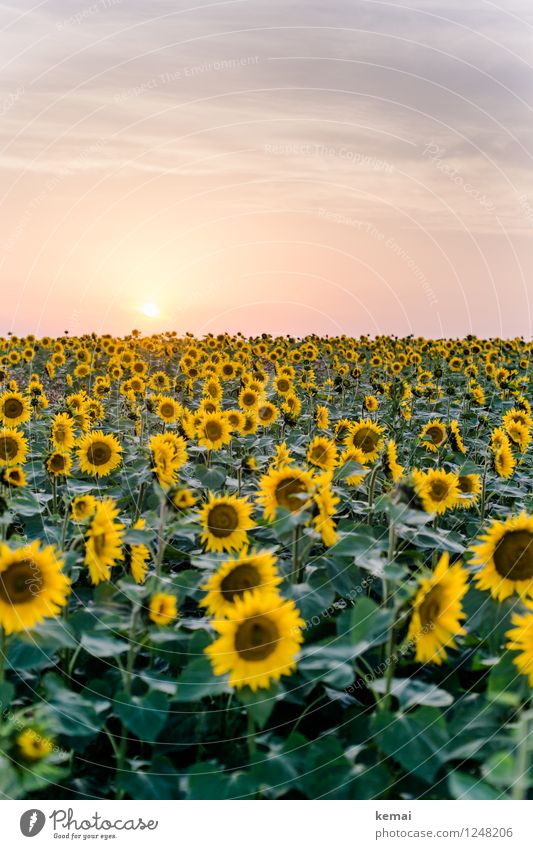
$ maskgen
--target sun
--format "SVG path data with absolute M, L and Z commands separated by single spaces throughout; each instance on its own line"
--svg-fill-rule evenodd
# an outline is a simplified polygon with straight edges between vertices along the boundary
M 158 306 L 153 303 L 149 302 L 144 304 L 140 307 L 140 312 L 146 316 L 150 318 L 154 318 L 158 316 L 160 311 Z

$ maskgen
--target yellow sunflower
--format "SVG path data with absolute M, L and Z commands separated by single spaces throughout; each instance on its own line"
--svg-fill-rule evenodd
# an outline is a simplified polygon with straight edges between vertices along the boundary
M 347 436 L 344 440 L 346 447 L 358 449 L 364 453 L 366 463 L 370 463 L 377 459 L 383 446 L 383 438 L 384 428 L 368 419 L 351 423 L 349 432 Z
M 469 509 L 473 507 L 478 502 L 478 497 L 481 492 L 482 486 L 480 474 L 471 473 L 458 476 L 458 481 L 460 493 L 460 497 L 456 504 L 457 507 L 461 507 Z
M 156 409 L 157 415 L 166 423 L 173 423 L 177 421 L 181 415 L 182 409 L 181 405 L 171 397 L 167 396 L 163 396 L 158 401 Z
M 268 688 L 271 682 L 293 673 L 296 668 L 296 660 L 303 638 L 301 629 L 305 626 L 293 601 L 285 601 L 275 593 L 256 591 L 246 592 L 242 598 L 236 598 L 232 609 L 228 612 L 227 619 L 212 622 L 220 636 L 204 650 L 209 657 L 215 674 L 222 675 L 229 673 L 229 684 L 237 688 L 248 686 L 254 692 L 261 688 Z
M 31 413 L 31 408 L 28 399 L 19 392 L 12 392 L 8 391 L 3 393 L 0 397 L 0 421 L 4 424 L 10 426 L 15 426 L 23 423 L 29 420 Z
M 379 403 L 376 397 L 372 395 L 364 397 L 364 408 L 369 412 L 374 412 L 378 409 Z
M 316 436 L 310 444 L 307 451 L 307 461 L 311 464 L 325 470 L 330 470 L 334 468 L 337 460 L 337 449 L 333 440 L 320 436 Z
M 455 419 L 450 422 L 448 433 L 448 439 L 453 450 L 460 453 L 465 454 L 466 450 L 459 428 L 459 422 Z
M 449 553 L 443 553 L 431 577 L 421 579 L 413 604 L 413 612 L 408 631 L 407 640 L 413 642 L 416 648 L 415 658 L 418 662 L 425 663 L 430 662 L 440 665 L 447 656 L 445 648 L 456 648 L 455 638 L 467 632 L 460 622 L 466 618 L 461 602 L 468 590 L 468 573 L 459 562 L 449 566 Z
M 475 577 L 478 588 L 482 590 L 489 590 L 493 598 L 502 601 L 516 592 L 523 597 L 528 596 L 533 597 L 533 516 L 528 516 L 525 512 L 517 516 L 508 518 L 504 521 L 493 520 L 486 533 L 480 537 L 477 545 L 473 546 L 474 557 L 471 562 L 483 567 Z
M 366 455 L 359 449 L 357 449 L 353 448 L 346 448 L 341 454 L 338 461 L 339 468 L 341 468 L 348 463 L 358 463 L 361 467 L 361 473 L 349 473 L 344 476 L 344 480 L 348 486 L 355 487 L 360 485 L 363 482 L 369 468 L 365 465 L 366 461 Z
M 526 601 L 526 606 L 530 609 L 524 614 L 512 613 L 511 621 L 514 627 L 505 634 L 508 640 L 505 647 L 511 650 L 521 652 L 512 660 L 521 674 L 528 676 L 529 685 L 533 687 L 533 608 L 530 602 Z
M 71 503 L 71 520 L 77 523 L 84 522 L 94 514 L 97 502 L 95 498 L 90 494 L 74 497 Z
M 61 571 L 63 563 L 52 545 L 42 548 L 39 540 L 32 543 L 13 550 L 4 544 L 0 544 L 0 623 L 6 634 L 29 629 L 47 617 L 55 617 L 67 602 L 67 598 L 70 591 L 70 581 Z
M 181 510 L 187 509 L 193 507 L 196 503 L 197 500 L 189 488 L 180 488 L 173 493 L 171 499 L 173 505 L 176 509 Z
M 215 617 L 222 617 L 228 614 L 233 608 L 235 599 L 242 598 L 246 591 L 261 590 L 277 591 L 277 587 L 282 580 L 276 569 L 276 557 L 268 551 L 249 551 L 245 547 L 236 558 L 224 562 L 217 571 L 202 587 L 207 593 L 202 602 L 202 606 L 208 609 L 209 614 Z
M 69 454 L 58 451 L 54 451 L 46 460 L 46 468 L 49 474 L 53 477 L 67 476 L 70 474 L 72 466 L 72 459 Z
M 107 476 L 120 465 L 122 448 L 116 437 L 112 434 L 105 434 L 101 431 L 93 431 L 80 439 L 77 453 L 81 471 L 99 477 Z
M 511 477 L 516 467 L 516 460 L 510 448 L 509 443 L 502 443 L 500 447 L 496 449 L 493 455 L 493 459 L 494 469 L 500 477 L 505 478 L 505 479 Z
M 278 468 L 270 468 L 267 474 L 261 478 L 259 486 L 258 502 L 264 509 L 264 516 L 267 521 L 275 521 L 277 507 L 284 508 L 295 514 L 308 506 L 315 487 L 315 483 L 311 472 L 292 465 L 285 465 Z
M 336 530 L 336 526 L 332 518 L 335 514 L 340 500 L 334 493 L 332 489 L 332 473 L 328 472 L 321 475 L 316 481 L 316 490 L 314 496 L 314 501 L 317 509 L 317 513 L 313 519 L 313 525 L 315 529 L 321 536 L 323 544 L 327 547 L 333 546 L 338 540 L 339 536 Z
M 247 531 L 255 525 L 251 519 L 252 505 L 244 499 L 235 496 L 225 495 L 218 496 L 210 493 L 209 500 L 203 507 L 199 515 L 199 520 L 203 528 L 201 539 L 206 551 L 222 552 L 241 549 L 248 542 Z
M 158 625 L 166 626 L 175 621 L 178 615 L 177 604 L 175 596 L 162 592 L 154 594 L 150 599 L 149 606 L 149 617 L 151 621 Z
M 67 452 L 71 450 L 74 445 L 75 440 L 74 431 L 75 423 L 72 417 L 67 413 L 58 413 L 54 418 L 52 422 L 50 435 L 54 446 L 57 450 Z
M 279 415 L 279 410 L 275 405 L 269 402 L 261 402 L 257 409 L 257 419 L 259 424 L 264 427 L 269 427 L 275 422 Z
M 27 483 L 27 480 L 23 469 L 20 465 L 3 469 L 1 476 L 1 480 L 3 484 L 9 487 L 18 488 L 24 487 Z
M 323 430 L 329 428 L 329 411 L 327 407 L 323 406 L 318 406 L 316 410 L 315 417 L 315 421 L 318 428 Z
M 54 746 L 53 740 L 43 735 L 34 728 L 26 728 L 16 737 L 16 742 L 22 756 L 25 760 L 34 762 L 42 760 L 52 753 Z
M 26 439 L 20 432 L 13 428 L 4 428 L 0 430 L 0 467 L 4 466 L 8 467 L 21 465 L 25 462 L 28 450 L 28 445 Z
M 206 447 L 211 450 L 217 451 L 227 444 L 231 441 L 231 426 L 225 414 L 218 412 L 209 414 L 205 414 L 202 419 L 197 431 L 199 445 Z
M 116 521 L 119 512 L 113 500 L 109 498 L 97 502 L 94 515 L 86 535 L 85 556 L 85 564 L 88 568 L 92 582 L 95 585 L 110 578 L 111 574 L 111 568 L 116 562 L 123 559 L 122 545 L 124 524 Z
M 398 463 L 397 452 L 397 446 L 395 440 L 391 439 L 387 441 L 383 461 L 384 468 L 386 476 L 394 483 L 398 483 L 402 477 L 405 468 Z
M 529 429 L 521 423 L 513 420 L 506 425 L 506 430 L 512 443 L 517 446 L 520 452 L 522 453 L 526 452 L 531 438 L 530 436 Z
M 436 418 L 426 424 L 419 433 L 419 438 L 421 439 L 426 450 L 433 452 L 437 452 L 440 447 L 444 444 L 447 438 L 447 433 L 446 426 Z
M 144 583 L 148 569 L 148 561 L 150 557 L 150 552 L 147 546 L 143 544 L 132 544 L 130 547 L 130 568 L 133 579 L 138 584 Z M 133 526 L 134 530 L 143 530 L 146 525 L 145 519 L 139 518 Z
M 416 492 L 422 503 L 424 510 L 429 513 L 442 514 L 455 506 L 460 494 L 460 490 L 457 475 L 440 469 L 430 470 L 426 472 L 414 469 L 413 474 L 413 480 Z

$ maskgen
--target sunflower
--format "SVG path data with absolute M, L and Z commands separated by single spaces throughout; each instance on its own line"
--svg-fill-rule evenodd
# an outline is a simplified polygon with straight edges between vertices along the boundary
M 81 438 L 77 452 L 81 471 L 94 476 L 107 476 L 120 465 L 122 448 L 116 437 L 112 434 L 105 434 L 101 431 L 94 431 Z
M 217 571 L 202 587 L 207 593 L 202 602 L 202 606 L 208 609 L 209 614 L 215 617 L 223 617 L 232 610 L 236 598 L 241 599 L 246 591 L 260 590 L 275 591 L 282 580 L 276 569 L 276 557 L 268 551 L 249 551 L 245 547 L 236 558 L 223 563 Z
M 264 427 L 269 427 L 275 422 L 279 415 L 279 410 L 275 405 L 269 402 L 261 402 L 257 409 L 257 419 L 259 424 Z
M 189 488 L 180 488 L 173 493 L 171 497 L 172 504 L 176 509 L 181 510 L 187 509 L 193 507 L 196 503 L 197 500 Z
M 397 452 L 397 445 L 394 439 L 387 440 L 383 461 L 384 470 L 387 477 L 394 483 L 398 483 L 402 477 L 405 468 L 398 463 Z
M 494 468 L 498 475 L 503 478 L 508 478 L 512 476 L 516 466 L 516 460 L 511 450 L 509 443 L 502 443 L 501 447 L 496 450 L 493 455 L 493 460 Z
M 113 500 L 109 498 L 97 502 L 94 515 L 86 535 L 85 558 L 85 564 L 88 568 L 92 582 L 95 585 L 110 578 L 111 574 L 111 568 L 116 562 L 123 559 L 122 546 L 124 524 L 116 521 L 119 512 Z
M 46 468 L 49 474 L 53 477 L 69 476 L 72 466 L 72 460 L 69 454 L 57 451 L 53 451 L 46 461 Z
M 359 449 L 357 449 L 353 448 L 346 448 L 339 457 L 338 464 L 339 468 L 342 468 L 345 464 L 352 463 L 357 463 L 361 468 L 361 473 L 353 472 L 346 474 L 343 473 L 345 482 L 348 486 L 355 487 L 360 485 L 363 481 L 369 468 L 364 464 L 367 462 L 365 454 Z
M 260 688 L 268 688 L 271 682 L 279 680 L 282 675 L 290 675 L 296 670 L 296 658 L 303 640 L 302 629 L 305 625 L 293 601 L 282 600 L 276 593 L 256 591 L 246 592 L 242 598 L 236 598 L 227 619 L 212 622 L 220 636 L 204 650 L 209 657 L 215 674 L 222 675 L 229 673 L 229 684 L 237 688 L 248 687 L 254 692 Z
M 20 432 L 13 428 L 4 428 L 0 430 L 0 467 L 5 466 L 9 467 L 13 466 L 22 465 L 25 461 L 28 450 L 28 445 L 26 439 Z
M 327 407 L 323 406 L 318 406 L 316 410 L 315 417 L 315 421 L 318 428 L 322 430 L 327 429 L 329 425 L 329 411 Z
M 31 408 L 28 399 L 19 392 L 8 392 L 3 393 L 0 397 L 0 420 L 4 425 L 14 426 L 24 423 L 30 418 L 31 412 Z
M 482 487 L 481 478 L 479 474 L 469 474 L 459 475 L 458 480 L 460 493 L 460 497 L 456 504 L 457 507 L 461 507 L 469 509 L 477 503 Z
M 337 542 L 339 538 L 333 518 L 340 500 L 333 492 L 331 485 L 332 481 L 332 474 L 329 472 L 318 477 L 316 483 L 317 484 L 315 493 L 313 497 L 318 513 L 313 519 L 313 525 L 316 531 L 321 535 L 323 544 L 327 547 L 331 547 Z
M 505 634 L 509 641 L 505 647 L 511 650 L 521 652 L 512 660 L 521 674 L 528 676 L 529 685 L 533 687 L 533 615 L 531 603 L 526 601 L 526 605 L 529 609 L 527 613 L 523 614 L 512 613 L 511 622 L 514 627 Z
M 367 412 L 374 412 L 378 409 L 379 403 L 377 399 L 374 395 L 369 395 L 364 398 L 364 407 Z
M 34 728 L 26 728 L 17 736 L 16 741 L 18 747 L 23 758 L 28 761 L 37 761 L 42 760 L 52 753 L 54 746 L 53 741 L 42 734 Z
M 334 441 L 317 435 L 310 444 L 307 451 L 307 461 L 311 464 L 325 470 L 330 470 L 335 466 L 337 459 L 337 449 Z
M 149 617 L 151 621 L 158 625 L 166 626 L 175 621 L 178 615 L 177 604 L 175 596 L 162 592 L 154 594 L 150 599 L 149 606 Z
M 23 487 L 28 483 L 23 469 L 21 466 L 7 467 L 2 471 L 1 478 L 2 483 L 8 487 L 19 488 Z
M 456 648 L 455 638 L 467 632 L 460 622 L 466 618 L 461 602 L 468 590 L 468 573 L 459 562 L 449 566 L 449 556 L 446 551 L 441 557 L 431 577 L 421 579 L 413 604 L 413 612 L 408 631 L 407 640 L 413 642 L 416 648 L 415 660 L 422 663 L 430 662 L 440 665 L 447 657 L 445 648 Z
M 473 546 L 474 557 L 471 562 L 483 567 L 475 577 L 478 588 L 482 590 L 489 590 L 494 599 L 502 601 L 516 592 L 523 597 L 528 596 L 533 597 L 533 517 L 524 512 L 518 516 L 508 518 L 504 521 L 493 520 L 486 533 L 480 537 L 477 545 Z
M 291 457 L 290 452 L 287 447 L 286 442 L 284 442 L 276 446 L 276 451 L 271 463 L 271 468 L 278 468 L 285 465 L 288 465 L 293 462 Z
M 277 508 L 281 507 L 293 513 L 297 513 L 308 506 L 315 487 L 315 483 L 311 472 L 291 465 L 284 465 L 277 468 L 270 468 L 267 474 L 261 478 L 259 486 L 258 502 L 264 509 L 264 518 L 268 521 L 274 521 Z
M 259 405 L 260 397 L 259 393 L 250 387 L 246 387 L 240 391 L 238 400 L 240 407 L 247 413 L 251 411 L 255 411 Z
M 63 563 L 53 546 L 47 546 L 42 549 L 39 540 L 13 550 L 4 544 L 0 544 L 0 623 L 6 634 L 29 629 L 47 617 L 55 617 L 67 602 L 67 598 L 70 591 L 70 581 L 61 571 Z
M 277 393 L 287 398 L 293 391 L 293 385 L 291 380 L 289 376 L 282 374 L 278 374 L 274 379 L 273 383 L 273 387 Z
M 504 446 L 510 449 L 510 442 L 509 438 L 507 434 L 503 429 L 499 428 L 495 428 L 491 434 L 490 445 L 491 450 L 495 452 Z
M 173 423 L 177 421 L 181 415 L 182 409 L 181 405 L 171 397 L 167 396 L 162 396 L 157 403 L 156 411 L 157 415 L 166 423 Z
M 528 428 L 520 422 L 514 421 L 508 423 L 506 426 L 506 430 L 512 443 L 517 446 L 520 452 L 523 453 L 527 450 L 531 437 Z
M 437 419 L 434 419 L 426 424 L 419 433 L 419 437 L 428 451 L 435 452 L 443 445 L 447 437 L 447 431 L 445 425 Z
M 198 435 L 198 441 L 200 445 L 206 447 L 210 450 L 218 451 L 225 445 L 231 441 L 231 427 L 225 414 L 218 412 L 204 415 L 197 431 Z
M 147 561 L 150 559 L 150 552 L 147 546 L 143 544 L 132 544 L 129 551 L 130 555 L 130 568 L 133 579 L 138 584 L 144 583 L 148 569 Z M 133 526 L 134 530 L 143 530 L 146 524 L 145 519 L 139 518 Z
M 383 446 L 383 438 L 384 428 L 368 419 L 351 423 L 350 430 L 347 436 L 344 440 L 346 447 L 359 449 L 365 456 L 365 462 L 370 463 L 377 459 Z
M 242 411 L 235 409 L 231 409 L 226 412 L 226 417 L 229 424 L 232 430 L 236 430 L 241 432 L 245 425 L 245 417 Z
M 460 431 L 458 421 L 455 419 L 450 422 L 448 430 L 448 439 L 453 450 L 453 451 L 465 454 L 466 450 Z
M 217 496 L 210 492 L 209 500 L 203 507 L 199 515 L 199 520 L 203 528 L 201 540 L 205 547 L 206 551 L 221 552 L 241 549 L 248 542 L 247 531 L 253 527 L 253 522 L 251 518 L 252 505 L 246 500 L 232 496 Z
M 94 514 L 97 502 L 91 494 L 79 496 L 74 498 L 71 503 L 71 520 L 77 523 L 84 522 Z
M 74 433 L 74 429 L 75 423 L 72 417 L 67 413 L 57 413 L 52 422 L 50 437 L 56 450 L 67 452 L 71 450 L 74 445 L 75 440 Z
M 440 469 L 431 470 L 424 472 L 415 469 L 412 474 L 416 492 L 426 512 L 441 514 L 454 507 L 460 495 L 460 490 L 457 475 Z

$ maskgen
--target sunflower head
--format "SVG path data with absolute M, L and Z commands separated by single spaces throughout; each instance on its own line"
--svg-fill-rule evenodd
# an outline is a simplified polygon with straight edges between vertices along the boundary
M 235 559 L 224 562 L 213 576 L 201 587 L 208 592 L 201 603 L 207 608 L 210 614 L 216 617 L 222 617 L 232 610 L 236 599 L 242 599 L 246 591 L 261 590 L 275 590 L 280 583 L 281 579 L 276 568 L 276 557 L 268 551 L 249 551 L 245 547 Z
M 70 586 L 69 580 L 62 572 L 62 563 L 52 545 L 41 548 L 39 540 L 30 544 L 13 550 L 6 545 L 0 546 L 0 624 L 7 634 L 31 628 L 45 618 L 56 616 L 67 602 Z
M 149 607 L 149 617 L 151 621 L 158 625 L 165 626 L 169 625 L 177 619 L 178 615 L 176 596 L 161 592 L 155 594 L 150 598 Z
M 384 428 L 369 419 L 365 419 L 351 424 L 349 433 L 345 439 L 345 445 L 349 448 L 355 448 L 361 451 L 364 455 L 367 463 L 370 463 L 377 459 L 383 446 L 383 438 Z
M 440 447 L 444 444 L 447 438 L 447 430 L 445 425 L 437 419 L 434 419 L 426 424 L 422 429 L 419 436 L 426 450 L 433 452 L 437 452 Z
M 81 471 L 97 477 L 103 477 L 108 475 L 120 465 L 122 448 L 116 437 L 112 434 L 105 434 L 101 431 L 95 431 L 88 434 L 79 441 L 78 456 Z
M 42 760 L 52 753 L 54 746 L 53 740 L 43 735 L 36 728 L 25 728 L 16 738 L 17 745 L 23 758 L 27 761 L 34 762 Z
M 245 499 L 227 495 L 217 496 L 210 492 L 209 499 L 200 512 L 199 519 L 203 529 L 201 540 L 205 547 L 206 551 L 225 552 L 241 549 L 247 542 L 247 531 L 253 527 L 253 523 L 251 519 L 252 505 Z
M 476 576 L 477 586 L 483 590 L 489 590 L 495 600 L 502 601 L 517 591 L 522 597 L 533 597 L 533 516 L 528 516 L 525 512 L 517 516 L 508 518 L 504 521 L 493 520 L 487 531 L 473 547 L 474 557 L 472 562 L 483 566 Z
M 266 475 L 261 478 L 258 498 L 258 502 L 264 507 L 264 515 L 267 521 L 274 521 L 276 514 L 276 510 L 280 507 L 293 513 L 297 513 L 308 506 L 315 488 L 315 484 L 312 474 L 308 471 L 292 465 L 285 465 L 278 468 L 271 467 Z

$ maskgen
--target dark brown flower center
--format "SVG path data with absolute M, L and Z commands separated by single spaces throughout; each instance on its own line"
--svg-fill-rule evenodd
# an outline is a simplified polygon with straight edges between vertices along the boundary
M 269 421 L 272 417 L 274 412 L 272 408 L 268 406 L 261 406 L 258 411 L 258 416 L 261 421 L 265 422 Z
M 217 538 L 224 538 L 230 536 L 238 527 L 238 514 L 234 507 L 230 504 L 220 504 L 215 506 L 209 511 L 208 520 L 208 528 L 211 534 Z
M 223 597 L 226 601 L 231 602 L 237 597 L 241 597 L 245 591 L 253 589 L 260 586 L 260 574 L 256 567 L 251 564 L 240 564 L 232 570 L 229 574 L 225 576 L 221 582 L 220 590 Z
M 21 416 L 24 410 L 24 406 L 20 400 L 16 398 L 9 398 L 4 402 L 3 409 L 4 416 L 11 419 L 15 419 Z
M 172 418 L 174 415 L 174 406 L 168 402 L 162 404 L 160 408 L 161 416 L 168 418 Z
M 4 572 L 0 573 L 0 599 L 5 603 L 11 605 L 23 604 L 28 602 L 40 594 L 43 584 L 43 577 L 41 571 L 35 562 L 29 559 L 25 559 L 14 563 L 7 568 Z
M 290 388 L 290 383 L 287 379 L 283 378 L 279 379 L 277 384 L 279 391 L 283 392 L 287 392 Z
M 363 427 L 356 432 L 353 437 L 353 446 L 360 449 L 365 453 L 371 453 L 375 448 L 378 441 L 379 437 L 373 430 L 367 427 Z
M 286 477 L 279 482 L 275 490 L 275 497 L 278 504 L 292 512 L 298 512 L 304 505 L 304 499 L 300 497 L 303 493 L 307 494 L 307 490 L 304 482 L 298 478 L 294 477 Z
M 209 420 L 205 425 L 205 434 L 208 439 L 213 442 L 219 440 L 222 436 L 222 428 L 219 422 L 214 420 Z
M 419 611 L 420 621 L 424 629 L 431 625 L 434 625 L 441 611 L 441 590 L 439 586 L 435 586 L 428 592 L 420 606 Z
M 496 570 L 501 577 L 516 581 L 533 579 L 533 534 L 525 530 L 507 531 L 497 545 L 493 557 Z
M 459 476 L 458 480 L 459 486 L 461 493 L 468 494 L 472 493 L 474 488 L 473 483 L 468 476 Z
M 18 452 L 19 445 L 16 439 L 10 436 L 0 437 L 0 459 L 4 461 L 9 461 L 14 459 Z
M 92 465 L 99 466 L 104 465 L 109 462 L 112 455 L 112 451 L 110 446 L 106 443 L 97 441 L 92 443 L 87 452 L 87 458 Z
M 266 659 L 275 651 L 279 636 L 279 632 L 275 623 L 266 615 L 258 615 L 249 618 L 239 625 L 235 636 L 235 649 L 245 661 L 260 661 Z
M 51 456 L 50 461 L 50 465 L 51 469 L 55 472 L 59 472 L 63 471 L 66 467 L 67 463 L 67 458 L 60 454 L 56 453 Z
M 435 501 L 440 501 L 445 500 L 449 493 L 449 488 L 448 484 L 444 481 L 440 480 L 433 480 L 429 486 L 429 491 L 431 498 Z
M 245 406 L 252 406 L 254 405 L 256 401 L 256 397 L 254 393 L 248 392 L 243 395 L 243 402 Z
M 442 442 L 444 438 L 444 433 L 442 428 L 436 426 L 432 426 L 427 430 L 425 434 L 425 438 L 428 438 L 434 445 L 438 445 Z

